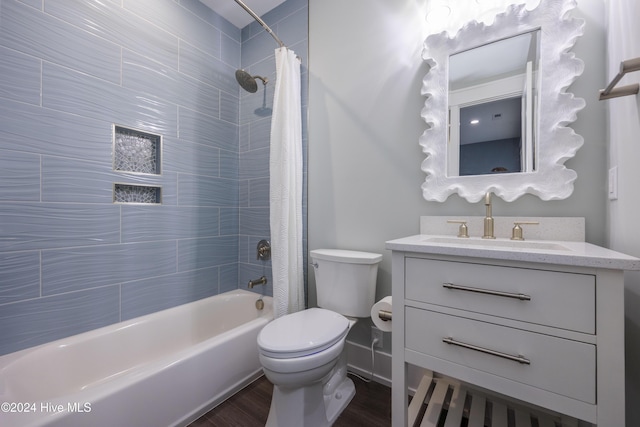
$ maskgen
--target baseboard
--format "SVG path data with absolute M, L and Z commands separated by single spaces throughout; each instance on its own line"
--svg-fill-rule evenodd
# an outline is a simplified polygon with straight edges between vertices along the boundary
M 371 348 L 348 340 L 346 341 L 347 351 L 347 356 L 348 370 L 362 377 L 382 384 L 391 387 L 391 367 L 392 355 L 374 348 L 374 367 L 372 375 L 371 364 L 372 366 Z M 408 369 L 408 384 L 410 392 L 414 392 L 424 374 L 423 369 L 410 365 Z

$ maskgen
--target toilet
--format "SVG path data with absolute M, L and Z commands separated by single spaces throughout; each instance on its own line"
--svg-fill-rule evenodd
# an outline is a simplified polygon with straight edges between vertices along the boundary
M 317 308 L 312 308 L 283 316 L 267 324 L 258 335 L 259 356 L 265 375 L 274 385 L 271 405 L 266 427 L 330 427 L 355 395 L 355 385 L 347 376 L 347 365 L 345 342 L 347 334 L 358 318 L 369 318 L 371 308 L 375 302 L 376 281 L 378 265 L 383 255 L 365 252 L 331 249 L 309 251 L 316 278 Z

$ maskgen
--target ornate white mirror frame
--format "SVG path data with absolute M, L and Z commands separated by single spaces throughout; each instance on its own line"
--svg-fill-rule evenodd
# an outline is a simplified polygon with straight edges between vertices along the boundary
M 451 39 L 446 32 L 428 36 L 424 45 L 423 58 L 431 67 L 423 81 L 422 94 L 427 97 L 421 114 L 428 126 L 419 141 L 426 156 L 421 168 L 427 175 L 422 187 L 425 200 L 442 202 L 455 192 L 470 202 L 477 202 L 488 192 L 492 192 L 506 201 L 512 201 L 527 193 L 533 194 L 544 200 L 565 199 L 572 194 L 577 173 L 565 167 L 564 162 L 573 157 L 583 143 L 583 138 L 566 125 L 576 120 L 576 113 L 585 106 L 585 101 L 565 91 L 583 71 L 584 63 L 569 52 L 578 37 L 583 34 L 584 20 L 568 16 L 576 6 L 576 0 L 540 0 L 540 4 L 533 11 L 526 10 L 524 5 L 510 5 L 505 12 L 497 15 L 493 24 L 487 25 L 473 21 L 467 24 Z M 507 173 L 467 176 L 447 176 L 448 112 L 449 57 L 454 54 L 537 29 L 541 29 L 540 64 L 540 81 L 536 131 L 536 168 L 534 172 Z

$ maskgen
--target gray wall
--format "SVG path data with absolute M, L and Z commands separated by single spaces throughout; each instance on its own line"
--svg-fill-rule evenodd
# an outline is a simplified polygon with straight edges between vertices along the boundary
M 471 204 L 453 195 L 445 203 L 427 202 L 422 198 L 420 186 L 425 179 L 419 165 L 424 158 L 417 140 L 427 126 L 419 116 L 425 100 L 420 94 L 422 78 L 427 69 L 420 56 L 422 44 L 429 30 L 425 23 L 425 1 L 403 0 L 371 3 L 366 1 L 312 0 L 309 5 L 310 17 L 309 48 L 310 52 L 309 153 L 309 249 L 325 247 L 365 250 L 384 254 L 378 277 L 377 298 L 391 293 L 390 252 L 383 249 L 386 240 L 419 233 L 420 215 L 484 215 L 483 204 Z M 605 54 L 604 2 L 598 0 L 580 2 L 575 15 L 586 20 L 585 35 L 578 40 L 573 52 L 586 63 L 585 72 L 569 89 L 587 101 L 587 107 L 579 113 L 573 129 L 585 138 L 585 144 L 567 166 L 577 171 L 578 177 L 572 197 L 562 201 L 542 201 L 528 194 L 511 203 L 495 200 L 493 213 L 497 216 L 581 216 L 586 218 L 586 235 L 589 242 L 603 245 L 606 240 L 606 157 L 605 104 L 597 102 L 597 93 L 605 80 L 603 59 Z M 349 338 L 369 345 L 368 327 L 359 327 Z M 312 298 L 315 282 L 309 275 Z M 477 235 L 480 230 L 470 230 Z
M 640 158 L 640 98 L 635 95 L 606 101 L 609 121 L 608 125 L 610 146 L 609 153 L 609 166 L 618 168 L 618 199 L 608 202 L 610 242 L 612 248 L 640 258 L 640 230 L 637 213 L 640 209 L 640 192 L 637 187 L 640 182 L 640 170 L 637 163 Z M 625 308 L 626 376 L 627 426 L 640 426 L 640 407 L 636 404 L 640 399 L 640 367 L 637 363 L 640 357 L 640 272 L 626 272 L 625 277 Z M 640 19 L 640 4 L 635 0 L 608 1 L 608 81 L 619 72 L 620 61 L 640 57 L 640 29 L 637 24 Z M 640 82 L 640 77 L 637 72 L 625 77 L 619 84 L 624 85 Z

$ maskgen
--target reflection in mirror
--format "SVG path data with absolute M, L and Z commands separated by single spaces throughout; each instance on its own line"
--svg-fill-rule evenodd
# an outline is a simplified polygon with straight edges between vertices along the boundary
M 459 171 L 459 175 L 478 175 L 494 173 L 510 173 L 522 171 L 521 158 L 521 148 L 522 144 L 521 131 L 521 97 L 516 97 L 460 108 Z
M 583 145 L 583 139 L 567 125 L 576 120 L 576 113 L 585 106 L 585 101 L 568 93 L 567 89 L 583 71 L 584 64 L 569 51 L 583 31 L 584 20 L 571 17 L 571 12 L 576 6 L 576 0 L 540 0 L 538 6 L 529 11 L 524 4 L 514 4 L 496 16 L 491 25 L 475 21 L 468 22 L 454 37 L 446 32 L 432 34 L 425 40 L 423 57 L 430 68 L 423 80 L 422 93 L 426 98 L 421 114 L 427 125 L 420 141 L 425 157 L 420 168 L 427 175 L 421 189 L 426 200 L 444 202 L 453 192 L 471 202 L 478 202 L 488 191 L 509 202 L 529 192 L 545 200 L 565 199 L 571 195 L 577 174 L 563 165 Z M 483 124 L 510 125 L 511 130 L 481 130 Z
M 497 173 L 531 172 L 535 170 L 535 123 L 537 100 L 540 31 L 536 30 L 451 55 L 449 59 L 449 123 L 450 127 L 447 176 L 479 175 Z

